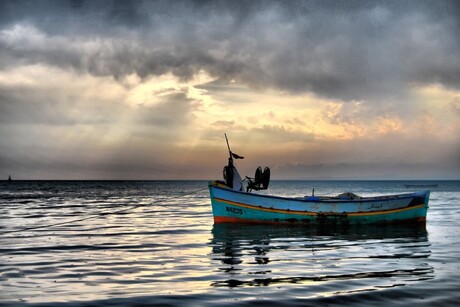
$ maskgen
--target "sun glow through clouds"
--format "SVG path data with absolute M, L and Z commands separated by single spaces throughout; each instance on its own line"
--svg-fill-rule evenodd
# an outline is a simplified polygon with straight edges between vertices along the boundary
M 0 138 L 1 170 L 20 178 L 117 179 L 155 179 L 168 178 L 207 179 L 213 176 L 225 161 L 224 131 L 248 159 L 241 163 L 244 169 L 257 160 L 274 167 L 274 178 L 305 178 L 297 172 L 289 172 L 290 165 L 297 165 L 299 170 L 315 168 L 315 173 L 305 173 L 308 178 L 334 178 L 338 174 L 343 178 L 384 178 L 406 177 L 398 165 L 417 170 L 410 174 L 418 178 L 458 178 L 460 94 L 458 87 L 458 40 L 452 37 L 454 16 L 433 4 L 438 13 L 413 6 L 403 10 L 391 4 L 370 5 L 353 13 L 344 8 L 339 12 L 323 3 L 305 10 L 288 4 L 271 4 L 261 8 L 248 3 L 244 10 L 249 18 L 244 18 L 234 7 L 202 5 L 199 10 L 166 3 L 164 9 L 175 13 L 166 19 L 155 3 L 145 4 L 146 16 L 136 6 L 124 8 L 138 18 L 131 20 L 129 15 L 111 15 L 111 8 L 107 7 L 96 14 L 66 6 L 57 7 L 37 3 L 48 7 L 34 15 L 19 7 L 28 18 L 20 18 L 12 10 L 0 27 Z M 324 23 L 330 11 L 339 16 L 334 23 Z M 353 172 L 340 171 L 344 164 Z M 380 169 L 389 169 L 385 176 Z

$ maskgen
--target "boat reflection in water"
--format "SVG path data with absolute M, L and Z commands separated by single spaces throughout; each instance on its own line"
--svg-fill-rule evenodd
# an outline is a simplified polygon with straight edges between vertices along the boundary
M 277 290 L 289 287 L 289 291 L 296 287 L 301 287 L 301 297 L 324 297 L 332 293 L 339 294 L 373 290 L 401 286 L 427 279 L 432 279 L 434 274 L 433 269 L 426 261 L 431 252 L 425 225 L 406 225 L 328 226 L 306 227 L 291 225 L 273 225 L 215 224 L 212 231 L 213 236 L 210 244 L 212 247 L 211 260 L 218 269 L 218 280 L 211 283 L 214 287 L 237 287 L 241 288 L 257 286 L 276 286 Z

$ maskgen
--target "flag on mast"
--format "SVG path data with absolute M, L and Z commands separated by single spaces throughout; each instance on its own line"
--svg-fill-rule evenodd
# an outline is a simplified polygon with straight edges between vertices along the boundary
M 231 153 L 232 157 L 236 159 L 244 159 L 244 157 L 242 156 L 240 156 L 232 152 Z

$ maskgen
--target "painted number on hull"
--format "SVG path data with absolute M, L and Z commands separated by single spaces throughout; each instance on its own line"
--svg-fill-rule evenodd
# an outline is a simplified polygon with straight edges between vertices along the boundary
M 227 206 L 226 209 L 227 212 L 230 212 L 236 214 L 243 214 L 243 210 L 241 209 L 230 207 Z

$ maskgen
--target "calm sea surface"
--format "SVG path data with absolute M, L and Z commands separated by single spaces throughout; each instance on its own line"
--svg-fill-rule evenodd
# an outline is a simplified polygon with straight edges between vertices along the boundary
M 405 181 L 273 181 L 269 193 L 282 195 L 299 196 L 310 194 L 313 187 L 316 195 L 332 195 L 349 190 L 361 196 L 406 192 L 424 189 L 415 187 L 406 188 L 405 184 L 438 184 L 432 187 L 426 227 L 391 226 L 329 227 L 238 225 L 214 225 L 206 181 L 184 181 L 54 182 L 0 182 L 0 305 L 56 305 L 87 306 L 160 305 L 197 306 L 222 304 L 243 305 L 259 304 L 304 305 L 410 305 L 458 305 L 460 298 L 460 181 L 413 182 Z

